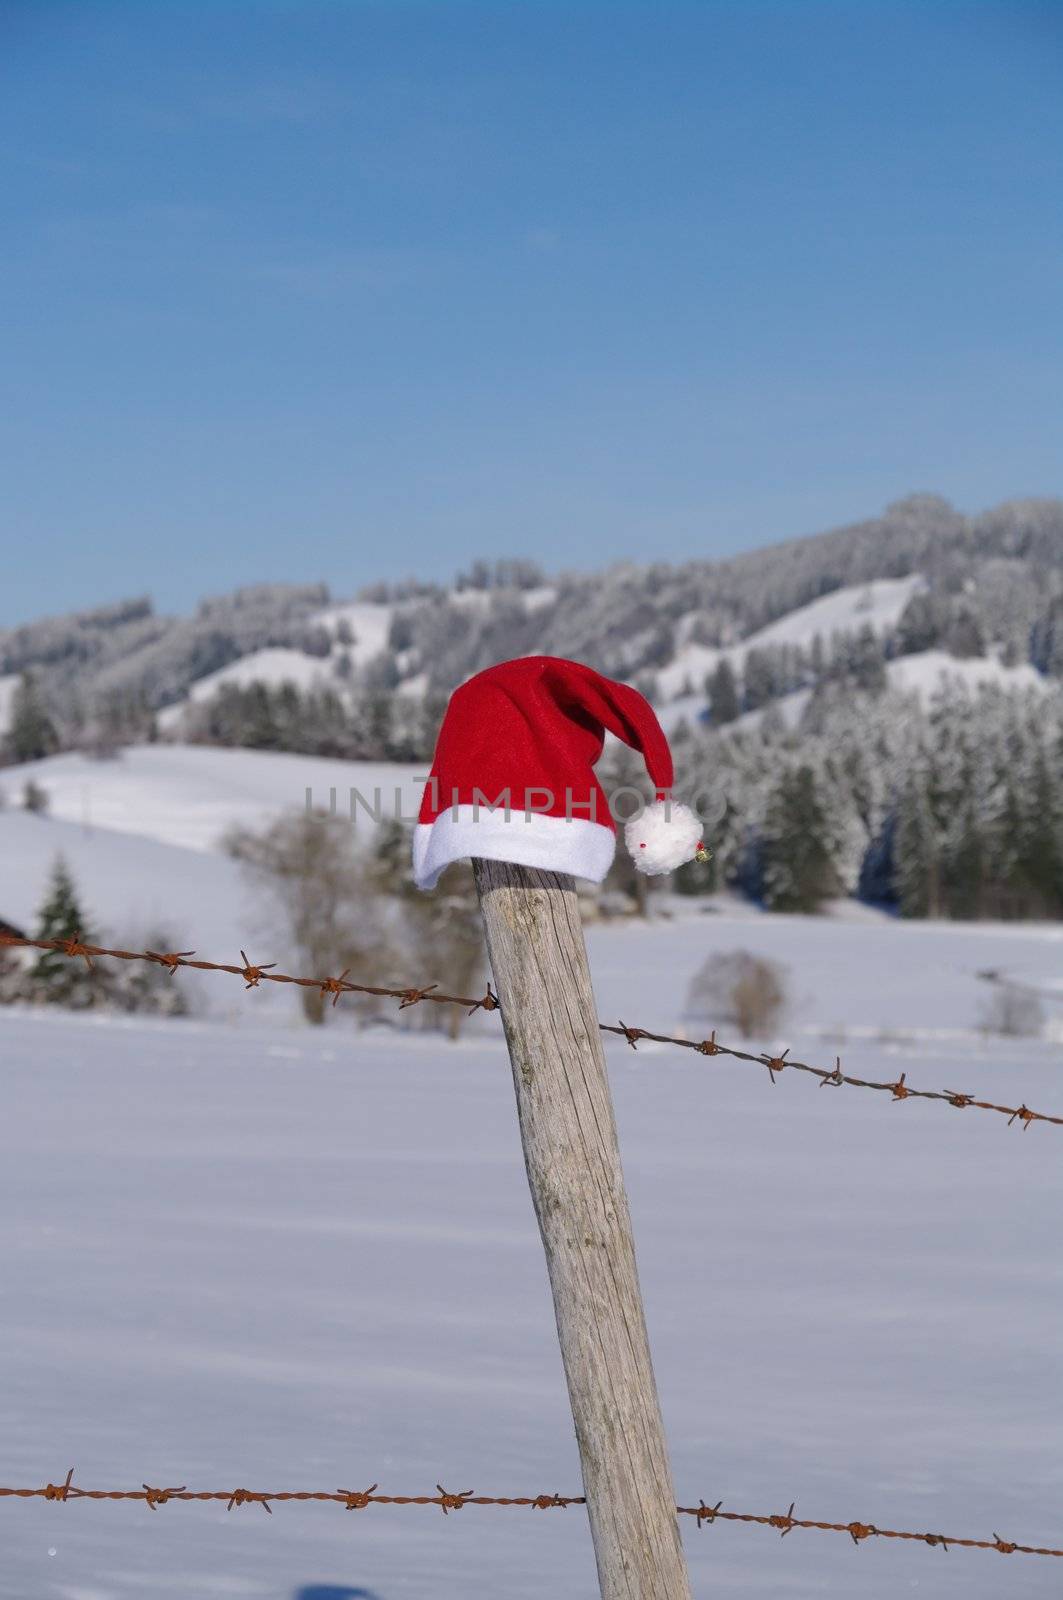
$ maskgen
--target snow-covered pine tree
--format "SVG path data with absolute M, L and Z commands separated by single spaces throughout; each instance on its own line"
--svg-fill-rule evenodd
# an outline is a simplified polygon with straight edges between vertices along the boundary
M 728 657 L 722 657 L 706 681 L 705 687 L 709 698 L 712 721 L 715 726 L 722 726 L 735 721 L 741 711 L 736 676 Z
M 850 670 L 853 681 L 858 688 L 877 695 L 885 690 L 887 683 L 885 659 L 883 645 L 869 623 L 864 623 L 853 638 L 850 649 Z
M 60 747 L 58 733 L 33 674 L 27 671 L 22 676 L 13 694 L 10 727 L 6 738 L 14 762 L 36 761 L 54 753 Z
M 42 950 L 25 977 L 25 997 L 34 1003 L 62 1005 L 74 1009 L 89 1009 L 104 1003 L 113 995 L 115 985 L 112 972 L 101 962 L 70 956 L 57 950 Z M 63 858 L 59 855 L 54 863 L 47 895 L 40 909 L 36 938 L 46 940 L 94 942 L 85 913 L 81 907 L 74 882 Z
M 940 868 L 937 831 L 923 775 L 913 772 L 902 789 L 896 811 L 896 824 L 893 843 L 894 885 L 898 905 L 903 915 L 911 917 L 937 916 L 941 909 Z
M 764 902 L 771 910 L 808 912 L 818 910 L 823 901 L 840 892 L 840 880 L 834 858 L 826 805 L 820 793 L 812 767 L 804 763 L 781 774 L 769 800 L 760 837 L 761 888 Z

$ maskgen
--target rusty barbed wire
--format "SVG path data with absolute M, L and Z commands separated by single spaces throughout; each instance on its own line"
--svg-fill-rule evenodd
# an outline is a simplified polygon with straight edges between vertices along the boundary
M 276 971 L 276 963 L 253 963 L 241 948 L 241 964 L 218 962 L 197 958 L 195 950 L 166 952 L 129 950 L 102 946 L 84 941 L 80 933 L 71 939 L 37 939 L 0 932 L 0 945 L 58 952 L 72 959 L 84 959 L 91 969 L 94 957 L 133 962 L 145 962 L 162 967 L 172 976 L 180 969 L 220 972 L 243 978 L 246 989 L 257 988 L 264 982 L 318 989 L 324 996 L 331 996 L 333 1006 L 343 992 L 398 999 L 400 1010 L 423 1001 L 464 1006 L 470 1012 L 496 1009 L 499 1003 L 489 984 L 484 995 L 478 998 L 462 997 L 439 991 L 437 985 L 394 987 L 365 984 L 349 980 L 349 969 L 335 977 L 302 977 Z
M 276 963 L 253 963 L 241 949 L 241 964 L 216 962 L 196 957 L 195 951 L 134 951 L 106 947 L 83 941 L 80 934 L 69 940 L 43 940 L 0 932 L 0 945 L 52 951 L 91 963 L 96 958 L 146 962 L 160 966 L 173 975 L 181 968 L 224 973 L 242 978 L 246 989 L 254 989 L 267 982 L 317 989 L 335 1005 L 344 992 L 397 1000 L 400 1011 L 423 1002 L 462 1006 L 470 1016 L 478 1010 L 496 1011 L 501 1005 L 489 983 L 482 997 L 459 996 L 440 991 L 437 984 L 397 987 L 358 983 L 349 979 L 349 969 L 336 977 L 302 977 L 276 971 Z M 894 1080 L 872 1080 L 843 1072 L 839 1055 L 831 1070 L 791 1058 L 788 1048 L 778 1053 L 745 1051 L 718 1041 L 715 1030 L 706 1039 L 696 1040 L 628 1025 L 620 1019 L 616 1025 L 599 1021 L 600 1031 L 623 1037 L 633 1050 L 643 1041 L 672 1045 L 708 1057 L 721 1056 L 766 1069 L 772 1084 L 785 1069 L 814 1076 L 821 1087 L 855 1087 L 888 1093 L 893 1102 L 915 1099 L 940 1102 L 956 1109 L 972 1109 L 999 1114 L 1025 1131 L 1035 1122 L 1063 1127 L 1063 1116 L 1036 1111 L 1025 1105 L 1013 1106 L 993 1102 L 962 1091 L 922 1089 L 908 1083 L 906 1072 Z
M 692 1050 L 706 1056 L 724 1056 L 766 1069 L 771 1082 L 775 1084 L 778 1074 L 788 1069 L 811 1075 L 819 1080 L 819 1086 L 848 1086 L 886 1092 L 897 1102 L 911 1098 L 941 1102 L 958 1109 L 970 1108 L 999 1114 L 1007 1117 L 1009 1126 L 1017 1122 L 1025 1130 L 1035 1121 L 1063 1127 L 1063 1116 L 1035 1111 L 1023 1104 L 1017 1107 L 995 1103 L 961 1091 L 921 1089 L 907 1083 L 907 1074 L 902 1072 L 896 1080 L 871 1080 L 842 1072 L 840 1056 L 836 1056 L 834 1067 L 830 1070 L 793 1059 L 787 1049 L 777 1054 L 748 1052 L 720 1043 L 714 1030 L 707 1039 L 697 1041 L 627 1026 L 621 1020 L 617 1026 L 599 1022 L 600 1030 L 624 1037 L 634 1050 L 642 1039 Z
M 139 1489 L 121 1490 L 88 1489 L 74 1483 L 72 1467 L 63 1480 L 35 1487 L 0 1487 L 0 1498 L 39 1499 L 63 1504 L 75 1500 L 145 1503 L 152 1512 L 171 1502 L 222 1502 L 229 1511 L 248 1505 L 259 1505 L 271 1515 L 273 1503 L 307 1502 L 336 1504 L 347 1510 L 364 1510 L 371 1505 L 438 1506 L 445 1516 L 469 1506 L 523 1508 L 546 1510 L 586 1504 L 584 1496 L 563 1496 L 559 1493 L 511 1496 L 480 1495 L 471 1490 L 449 1491 L 437 1482 L 435 1495 L 380 1493 L 377 1481 L 362 1490 L 339 1489 L 332 1491 L 264 1491 L 247 1489 L 191 1490 L 185 1485 L 159 1488 L 144 1482 Z M 710 1506 L 701 1498 L 697 1506 L 676 1505 L 676 1515 L 695 1517 L 698 1528 L 723 1520 L 774 1529 L 784 1536 L 797 1529 L 847 1534 L 857 1545 L 873 1537 L 921 1543 L 946 1550 L 952 1547 L 1063 1558 L 1063 1548 L 1029 1545 L 1004 1539 L 994 1532 L 991 1539 L 891 1529 L 858 1520 L 843 1522 L 797 1517 L 793 1501 L 786 1513 L 753 1513 L 724 1510 L 722 1500 Z

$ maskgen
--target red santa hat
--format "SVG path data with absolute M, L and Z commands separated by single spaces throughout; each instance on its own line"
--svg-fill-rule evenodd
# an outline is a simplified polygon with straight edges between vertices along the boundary
M 576 662 L 538 655 L 503 663 L 479 673 L 454 691 L 445 713 L 413 840 L 414 881 L 424 890 L 434 887 L 443 869 L 454 860 L 480 857 L 565 873 L 600 883 L 615 856 L 615 827 L 609 803 L 593 771 L 608 731 L 643 755 L 657 798 L 650 807 L 640 807 L 626 824 L 625 837 L 636 867 L 647 874 L 665 873 L 694 858 L 706 859 L 698 817 L 688 808 L 668 798 L 674 779 L 671 752 L 655 713 L 643 695 Z

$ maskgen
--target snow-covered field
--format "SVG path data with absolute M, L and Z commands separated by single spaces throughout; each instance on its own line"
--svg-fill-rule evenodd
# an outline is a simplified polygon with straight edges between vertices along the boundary
M 0 772 L 0 786 L 7 789 L 11 803 L 17 801 L 25 782 L 31 778 L 47 792 L 49 816 L 87 828 L 106 828 L 194 850 L 215 850 L 225 830 L 235 825 L 259 827 L 286 810 L 303 808 L 308 788 L 315 807 L 329 807 L 331 789 L 335 789 L 338 814 L 349 815 L 352 787 L 371 805 L 377 790 L 387 814 L 394 814 L 396 790 L 401 793 L 404 815 L 414 815 L 423 787 L 424 769 L 380 763 L 360 763 L 291 754 L 194 746 L 156 744 L 130 747 L 113 760 L 95 760 L 74 751 Z M 370 821 L 364 806 L 356 806 L 356 820 L 364 826 Z
M 0 812 L 0 917 L 27 931 L 34 929 L 56 858 L 61 855 L 70 868 L 92 930 L 107 941 L 138 946 L 166 930 L 178 948 L 194 948 L 209 960 L 236 961 L 242 947 L 254 959 L 286 962 L 290 956 L 274 914 L 236 864 L 219 847 L 229 827 L 262 828 L 283 813 L 303 808 L 308 787 L 315 807 L 329 808 L 333 789 L 337 814 L 349 818 L 351 790 L 363 798 L 355 806 L 355 837 L 368 839 L 374 825 L 368 808 L 379 807 L 379 816 L 414 816 L 420 796 L 416 767 L 325 760 L 307 756 L 186 746 L 151 745 L 129 748 L 115 760 L 99 761 L 71 752 L 6 770 L 0 776 L 12 803 Z M 188 973 L 180 980 L 193 991 L 196 1009 L 237 1021 L 244 1013 L 239 994 Z M 30 814 L 14 806 L 30 776 L 46 791 L 49 803 L 46 815 Z M 298 1014 L 298 996 L 294 990 L 266 988 L 262 996 L 272 1015 Z
M 579 1477 L 541 1252 L 524 1178 L 505 1050 L 493 1018 L 457 1045 L 422 1035 L 255 1024 L 258 996 L 219 976 L 250 1014 L 247 1024 L 134 1022 L 0 1011 L 2 1360 L 5 1376 L 0 1481 L 31 1484 L 61 1478 L 70 1464 L 85 1485 L 292 1488 L 475 1489 L 485 1493 L 578 1491 Z M 874 1520 L 884 1525 L 1059 1542 L 1062 1272 L 1056 1235 L 1063 1180 L 1055 1129 L 1009 1130 L 1002 1119 L 781 1077 L 643 1044 L 636 1054 L 615 1040 L 608 1051 L 657 1369 L 679 1497 L 743 1509 Z M 20 1600 L 130 1600 L 175 1594 L 289 1600 L 316 1583 L 382 1600 L 595 1595 L 593 1561 L 583 1512 L 399 1509 L 164 1507 L 6 1502 L 0 1595 Z M 686 985 L 709 951 L 747 944 L 788 963 L 794 1002 L 783 1030 L 796 1055 L 923 1084 L 984 1091 L 1051 1110 L 1063 1105 L 1058 1048 L 977 1036 L 978 969 L 997 965 L 1038 985 L 1059 975 L 1060 929 L 916 926 L 869 920 L 769 918 L 724 910 L 647 927 L 591 929 L 590 948 L 602 1016 L 682 1027 Z M 688 1523 L 683 1529 L 697 1595 L 1033 1597 L 1057 1592 L 1051 1562 L 840 1538 Z
M 0 1010 L 1 1483 L 57 1482 L 72 1464 L 84 1485 L 285 1488 L 473 1489 L 487 1493 L 579 1492 L 579 1473 L 541 1251 L 521 1161 L 509 1070 L 497 1017 L 477 1017 L 460 1042 L 381 1027 L 358 1032 L 340 1010 L 323 1031 L 300 1026 L 287 993 L 204 977 L 216 1014 L 180 1023 Z M 1056 1225 L 1063 1193 L 1059 1130 L 842 1088 L 676 1051 L 609 1040 L 608 1051 L 657 1369 L 679 1497 L 748 1510 L 874 1521 L 887 1526 L 1063 1543 L 1059 1328 L 1063 1298 Z M 701 1036 L 712 1022 L 687 1010 L 688 985 L 708 956 L 744 945 L 785 964 L 791 1001 L 778 1038 L 798 1057 L 860 1073 L 1063 1109 L 1059 1044 L 986 1038 L 979 1029 L 989 967 L 1062 998 L 1063 926 L 901 924 L 850 905 L 822 918 L 770 917 L 724 900 L 649 924 L 591 927 L 588 940 L 602 1018 Z M 3 1501 L 2 1600 L 149 1600 L 169 1596 L 355 1600 L 591 1599 L 597 1590 L 584 1513 L 380 1508 L 164 1506 Z M 165 917 L 206 956 L 269 958 L 244 880 L 213 847 L 223 826 L 301 804 L 305 784 L 366 787 L 367 769 L 252 753 L 149 747 L 102 765 L 63 755 L 38 767 L 55 815 L 0 814 L 0 916 L 31 922 L 54 851 L 62 849 L 94 914 L 115 931 Z M 910 1592 L 985 1600 L 1055 1594 L 1052 1562 L 819 1535 L 686 1523 L 695 1594 L 889 1599 Z M 412 772 L 389 768 L 378 781 L 412 784 Z M 1043 1001 L 1058 1034 L 1063 1004 Z

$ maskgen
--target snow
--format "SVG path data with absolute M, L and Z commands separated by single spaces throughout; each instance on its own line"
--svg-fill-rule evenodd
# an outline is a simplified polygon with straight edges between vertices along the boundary
M 89 827 L 22 811 L 0 811 L 0 858 L 3 862 L 0 915 L 25 930 L 33 927 L 55 857 L 61 855 L 70 867 L 85 909 L 94 913 L 94 923 L 110 927 L 148 928 L 158 923 L 191 931 L 212 948 L 238 949 L 237 938 L 249 928 L 246 908 L 241 916 L 243 881 L 238 866 L 231 860 L 109 830 Z
M 254 651 L 195 681 L 184 699 L 164 708 L 156 719 L 163 732 L 178 726 L 187 704 L 206 701 L 225 685 L 245 687 L 256 682 L 274 686 L 289 682 L 304 690 L 335 682 L 329 658 L 315 657 L 287 647 L 271 647 Z
M 555 587 L 543 585 L 537 587 L 521 591 L 520 599 L 526 613 L 530 614 L 553 605 L 557 599 L 557 591 Z
M 707 719 L 707 702 L 704 694 L 692 693 L 680 696 L 657 708 L 658 718 L 665 732 L 670 738 L 683 721 L 690 726 L 697 726 L 703 719 Z
M 813 693 L 812 689 L 806 687 L 777 698 L 764 705 L 741 714 L 725 727 L 727 732 L 748 732 L 758 727 L 766 715 L 780 718 L 785 726 L 792 730 L 797 727 Z M 706 706 L 705 698 L 701 697 L 700 701 L 702 708 Z M 695 720 L 688 712 L 688 720 Z
M 927 651 L 899 657 L 887 665 L 887 675 L 892 686 L 906 692 L 914 692 L 924 699 L 952 683 L 973 690 L 984 685 L 995 685 L 1012 690 L 1035 690 L 1042 693 L 1046 686 L 1044 679 L 1029 662 L 1007 667 L 994 657 L 958 658 L 939 650 Z
M 918 573 L 898 579 L 882 579 L 838 589 L 774 621 L 743 642 L 743 648 L 773 644 L 793 644 L 810 646 L 817 633 L 827 640 L 833 632 L 854 632 L 869 624 L 876 633 L 885 632 L 896 625 L 913 595 L 925 587 L 925 580 Z
M 0 1274 L 4 1287 L 4 1483 L 56 1482 L 70 1465 L 91 1486 L 380 1488 L 385 1491 L 579 1492 L 580 1476 L 538 1235 L 528 1196 L 499 1021 L 478 1016 L 455 1045 L 436 1035 L 354 1026 L 342 1003 L 323 1030 L 303 1026 L 288 992 L 204 974 L 199 990 L 216 1014 L 182 1022 L 0 1008 Z M 1054 1128 L 1009 1129 L 1002 1118 L 814 1082 L 658 1045 L 606 1042 L 657 1374 L 680 1500 L 813 1516 L 1056 1543 L 1062 1474 L 1052 1399 L 1063 1380 L 1057 1333 L 1063 1302 L 1056 1236 L 1063 1181 Z M 860 1075 L 969 1092 L 1057 1112 L 1063 1105 L 1058 1046 L 982 1034 L 990 968 L 1041 991 L 1051 1019 L 1063 1016 L 1063 925 L 906 923 L 845 902 L 826 917 L 768 916 L 725 896 L 704 903 L 660 896 L 654 921 L 591 926 L 587 939 L 601 1017 L 701 1038 L 714 1023 L 687 995 L 706 960 L 744 946 L 784 965 L 790 1001 L 777 1038 L 750 1041 Z M 314 1583 L 364 1598 L 591 1600 L 597 1591 L 585 1513 L 328 1507 L 140 1506 L 6 1502 L 2 1596 L 43 1600 L 149 1600 L 197 1594 L 292 1600 Z M 415 770 L 241 751 L 145 745 L 107 763 L 67 754 L 8 772 L 15 793 L 30 774 L 52 794 L 51 815 L 0 812 L 0 915 L 32 925 L 54 854 L 61 849 L 94 916 L 115 931 L 164 920 L 211 959 L 277 959 L 237 868 L 212 848 L 228 822 L 259 822 L 304 798 L 401 784 L 408 814 L 416 798 Z M 946 1600 L 999 1600 L 996 1556 L 794 1531 L 785 1541 L 757 1528 L 684 1524 L 695 1594 L 884 1600 L 917 1588 Z M 1007 1569 L 1008 1600 L 1046 1595 L 1045 1563 L 1015 1556 Z
M 10 725 L 12 712 L 12 705 L 14 694 L 20 680 L 20 674 L 0 675 L 0 734 L 6 733 Z
M 540 1245 L 528 1197 L 501 1028 L 459 1041 L 364 1031 L 74 1018 L 0 1010 L 0 1274 L 5 1285 L 3 1478 L 8 1484 L 57 1481 L 71 1463 L 85 1485 L 283 1488 L 475 1489 L 487 1493 L 579 1492 L 579 1472 Z M 1054 1129 L 1019 1132 L 995 1117 L 814 1083 L 651 1045 L 609 1041 L 608 1053 L 657 1375 L 679 1497 L 734 1509 L 872 1520 L 886 1526 L 1058 1542 L 1059 1452 L 1053 1401 L 1063 1376 L 1057 1333 L 1063 1302 L 1056 1236 L 1063 1181 Z M 139 1600 L 196 1594 L 291 1600 L 312 1583 L 382 1599 L 591 1599 L 598 1592 L 584 1513 L 321 1507 L 140 1506 L 8 1502 L 2 1594 L 44 1600 Z M 795 1055 L 879 1077 L 978 1091 L 1052 1110 L 1063 1104 L 1057 1053 L 1038 1043 L 970 1038 L 982 965 L 1046 974 L 1059 969 L 1060 928 L 919 925 L 715 913 L 589 933 L 600 1012 L 648 1026 L 681 1024 L 687 983 L 709 952 L 745 943 L 788 961 L 795 1001 L 785 1036 Z M 948 1600 L 999 1600 L 999 1560 L 994 1555 L 796 1531 L 783 1541 L 761 1528 L 683 1525 L 695 1593 L 889 1600 L 915 1588 Z M 1047 1595 L 1047 1562 L 1015 1556 L 1006 1569 L 1009 1600 Z M 262 998 L 223 978 L 251 1014 Z
M 1046 681 L 1029 662 L 1006 667 L 996 658 L 956 658 L 938 649 L 895 658 L 886 664 L 887 679 L 890 687 L 902 693 L 915 694 L 926 704 L 934 695 L 954 687 L 974 693 L 982 687 L 997 686 L 1006 690 L 1046 692 Z M 772 701 L 767 705 L 742 714 L 729 725 L 729 730 L 746 731 L 756 728 L 767 713 L 780 716 L 790 729 L 797 726 L 812 694 L 811 688 L 802 688 Z M 681 721 L 694 725 L 708 708 L 705 693 L 682 695 L 657 708 L 665 732 L 671 734 Z
M 165 930 L 179 949 L 193 948 L 209 959 L 233 962 L 261 924 L 261 914 L 248 880 L 233 860 L 105 829 L 12 810 L 0 812 L 0 917 L 32 935 L 56 859 L 60 854 L 70 869 L 94 938 L 138 949 Z M 187 972 L 180 979 L 199 1010 L 238 1018 L 238 993 L 224 993 L 218 980 Z M 282 990 L 269 991 L 270 1010 L 286 1011 L 295 997 Z
M 388 814 L 394 814 L 396 787 L 401 793 L 404 816 L 414 816 L 423 785 L 414 780 L 425 771 L 414 766 L 353 762 L 282 753 L 159 744 L 129 747 L 114 760 L 95 760 L 78 753 L 66 753 L 7 769 L 0 777 L 11 798 L 21 793 L 25 782 L 32 778 L 49 794 L 49 815 L 61 820 L 110 829 L 195 850 L 213 850 L 226 830 L 236 824 L 260 828 L 285 810 L 304 807 L 307 787 L 316 807 L 329 807 L 331 788 L 336 788 L 338 813 L 348 815 L 352 788 L 372 803 L 377 789 Z M 363 829 L 370 824 L 364 808 L 358 808 L 356 821 Z
M 387 647 L 390 625 L 395 608 L 391 605 L 369 602 L 350 602 L 331 606 L 310 618 L 314 625 L 321 626 L 334 634 L 341 621 L 348 622 L 354 636 L 351 646 L 336 645 L 334 652 L 346 649 L 355 667 L 363 666 Z
M 393 607 L 369 602 L 352 602 L 328 607 L 314 614 L 309 620 L 311 625 L 324 628 L 333 635 L 333 645 L 329 656 L 314 656 L 290 647 L 269 647 L 254 651 L 195 681 L 187 696 L 162 710 L 156 719 L 163 732 L 178 728 L 187 704 L 207 700 L 222 686 L 232 683 L 244 687 L 256 681 L 275 688 L 288 681 L 303 691 L 324 685 L 337 688 L 336 667 L 342 654 L 348 655 L 354 668 L 361 667 L 386 648 Z M 353 636 L 351 645 L 343 645 L 334 635 L 342 620 L 349 623 Z
M 786 1042 L 802 1030 L 819 1037 L 886 1039 L 892 1048 L 900 1031 L 917 1039 L 955 1037 L 970 1043 L 980 1039 L 981 1008 L 990 991 L 977 973 L 998 965 L 1012 977 L 1040 987 L 1050 985 L 1063 964 L 1063 924 L 910 922 L 849 902 L 837 902 L 836 915 L 815 917 L 765 913 L 753 907 L 711 899 L 686 903 L 700 909 L 646 926 L 636 921 L 593 926 L 587 930 L 596 984 L 603 1007 L 641 1009 L 667 1019 L 669 1032 L 686 1020 L 692 1036 L 700 1037 L 701 1022 L 687 1015 L 687 985 L 706 959 L 737 947 L 749 948 L 787 968 L 790 1000 L 782 1027 Z
M 925 580 L 917 573 L 904 578 L 875 580 L 865 584 L 843 587 L 781 617 L 732 647 L 722 649 L 690 642 L 681 645 L 672 663 L 656 673 L 661 699 L 669 700 L 685 692 L 688 683 L 697 691 L 722 657 L 727 657 L 735 669 L 740 671 L 749 650 L 763 646 L 787 644 L 809 647 L 818 633 L 827 642 L 833 632 L 854 632 L 867 625 L 880 634 L 895 626 L 913 594 L 925 587 Z M 682 639 L 684 631 L 681 625 L 677 635 Z
M 396 689 L 396 694 L 409 698 L 422 698 L 427 694 L 429 686 L 429 678 L 427 672 L 421 672 L 407 679 L 399 684 Z
M 655 672 L 658 699 L 668 701 L 702 690 L 706 679 L 723 657 L 738 660 L 741 647 L 724 650 L 694 642 L 690 642 L 680 647 L 671 663 Z

